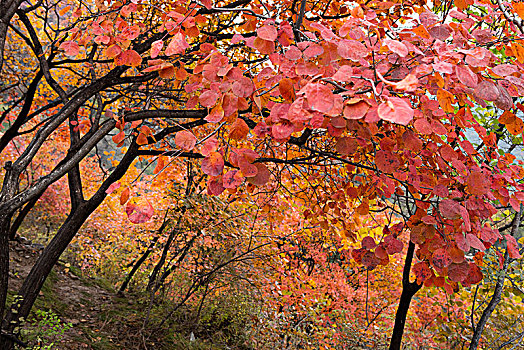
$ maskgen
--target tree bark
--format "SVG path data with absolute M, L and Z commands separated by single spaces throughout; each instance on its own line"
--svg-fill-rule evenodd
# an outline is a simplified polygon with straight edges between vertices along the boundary
M 49 244 L 46 247 L 26 278 L 18 294 L 20 297 L 19 301 L 10 307 L 4 319 L 4 330 L 10 333 L 21 323 L 20 319 L 26 319 L 46 279 L 53 267 L 83 224 L 94 210 L 100 205 L 107 195 L 105 192 L 110 185 L 118 180 L 124 175 L 135 158 L 138 147 L 135 143 L 130 146 L 128 151 L 112 174 L 106 179 L 95 194 L 87 201 L 78 205 L 69 215 Z M 13 341 L 3 336 L 0 340 L 0 349 L 5 350 L 9 350 L 13 348 Z
M 414 254 L 415 246 L 412 242 L 409 242 L 408 249 L 403 270 L 402 287 L 402 292 L 395 318 L 395 322 L 393 331 L 390 342 L 389 350 L 400 350 L 401 348 L 402 339 L 407 315 L 412 297 L 421 289 L 422 285 L 415 282 L 410 282 L 409 277 Z
M 501 300 L 502 291 L 503 291 L 506 273 L 510 263 L 509 253 L 508 248 L 506 248 L 503 265 L 490 301 L 488 305 L 484 310 L 475 328 L 469 350 L 476 350 L 479 344 L 485 326 L 489 318 Z M 520 204 L 520 211 L 516 213 L 512 225 L 511 235 L 515 237 L 521 222 L 522 215 L 524 210 L 524 205 Z
M 9 216 L 0 215 L 0 314 L 1 320 L 4 313 L 7 295 L 8 285 L 9 261 L 9 241 L 8 237 L 9 229 Z
M 9 229 L 9 240 L 14 240 L 19 229 L 24 220 L 40 198 L 44 192 L 42 192 L 26 204 L 19 212 Z

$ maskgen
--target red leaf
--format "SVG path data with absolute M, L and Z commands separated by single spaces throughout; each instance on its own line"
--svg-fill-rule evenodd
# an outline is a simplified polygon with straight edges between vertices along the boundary
M 280 123 L 278 123 L 271 126 L 271 133 L 273 137 L 277 140 L 284 140 L 291 136 L 292 133 L 294 132 L 295 128 L 294 124 L 285 120 L 284 120 Z
M 474 263 L 470 263 L 467 278 L 462 283 L 466 285 L 477 284 L 482 281 L 483 277 L 483 275 L 479 267 L 475 264 Z
M 457 232 L 454 236 L 457 247 L 464 252 L 469 252 L 470 248 L 469 240 L 468 242 L 465 237 L 461 232 Z
M 368 270 L 372 270 L 377 267 L 380 262 L 379 260 L 374 253 L 368 251 L 362 255 L 362 264 L 367 267 Z
M 233 189 L 239 187 L 242 182 L 243 178 L 241 174 L 238 170 L 234 169 L 233 170 L 229 170 L 223 177 L 223 187 L 225 188 L 229 188 Z
M 485 80 L 483 80 L 483 81 L 479 83 L 475 89 L 475 93 L 478 97 L 487 101 L 496 101 L 498 98 L 500 94 L 499 89 L 498 89 L 496 84 L 491 81 Z
M 106 56 L 108 56 L 110 58 L 114 58 L 116 57 L 122 53 L 122 49 L 117 45 L 110 45 L 106 50 Z
M 386 151 L 381 150 L 376 152 L 375 163 L 379 170 L 385 173 L 392 173 L 398 170 L 400 166 L 400 162 L 396 156 L 392 152 Z
M 59 48 L 65 51 L 65 54 L 68 56 L 75 56 L 79 54 L 80 46 L 74 41 L 64 41 L 64 42 L 60 44 Z
M 459 65 L 455 67 L 455 68 L 457 76 L 461 83 L 471 88 L 475 88 L 478 84 L 478 79 L 477 75 L 472 72 L 467 66 L 461 66 Z
M 247 124 L 243 119 L 239 118 L 238 117 L 232 125 L 231 125 L 229 134 L 229 138 L 235 140 L 240 140 L 245 139 L 249 132 L 249 128 Z
M 180 32 L 176 34 L 170 42 L 165 51 L 166 56 L 171 56 L 176 54 L 180 54 L 184 53 L 186 49 L 190 47 L 185 38 L 185 35 Z
M 130 221 L 135 224 L 144 223 L 150 220 L 154 213 L 154 210 L 151 204 L 146 200 L 140 197 L 141 198 L 136 198 L 128 202 L 126 206 L 126 213 Z
M 418 262 L 412 268 L 413 272 L 417 279 L 417 283 L 421 283 L 433 276 L 433 272 L 432 271 L 426 262 Z
M 254 85 L 252 81 L 248 77 L 242 76 L 242 77 L 235 81 L 232 86 L 232 91 L 235 95 L 239 97 L 246 98 L 250 96 L 254 91 Z
M 213 195 L 220 195 L 224 190 L 225 189 L 223 185 L 222 176 L 217 176 L 219 177 L 212 177 L 208 180 L 207 184 L 208 194 Z
M 203 155 L 206 157 L 210 155 L 211 153 L 212 152 L 217 150 L 218 146 L 218 140 L 213 136 L 205 141 L 202 146 L 201 151 L 202 155 Z
M 363 58 L 367 56 L 370 52 L 370 50 L 366 48 L 367 47 L 360 42 L 355 40 L 341 40 L 337 48 L 337 52 L 342 58 L 349 59 L 353 61 L 358 61 Z
M 202 162 L 202 171 L 206 174 L 212 176 L 217 176 L 221 174 L 223 170 L 224 166 L 224 160 L 221 154 L 217 152 L 211 152 L 209 156 L 205 158 Z
M 247 180 L 250 183 L 256 186 L 262 186 L 266 184 L 269 181 L 271 173 L 268 169 L 265 164 L 261 163 L 255 163 L 254 165 L 257 169 L 257 174 L 253 177 L 248 177 Z
M 387 46 L 391 51 L 397 54 L 401 57 L 403 57 L 407 56 L 409 52 L 406 46 L 402 43 L 396 40 L 387 39 L 383 39 L 383 44 Z
M 112 137 L 113 142 L 118 145 L 119 144 L 124 140 L 125 136 L 125 135 L 124 131 L 122 131 Z
M 274 26 L 270 25 L 264 25 L 256 30 L 257 34 L 258 37 L 265 40 L 270 41 L 275 41 L 277 38 L 278 34 L 277 30 Z
M 521 258 L 521 255 L 518 248 L 518 244 L 515 238 L 515 237 L 512 236 L 508 234 L 503 236 L 506 239 L 507 243 L 507 247 L 509 254 L 510 258 L 512 258 L 516 259 Z
M 221 104 L 217 105 L 211 109 L 210 113 L 205 118 L 205 120 L 211 123 L 217 123 L 221 121 L 224 117 L 224 111 Z
M 153 171 L 153 174 L 158 174 L 165 166 L 165 162 L 164 157 L 158 157 L 156 165 Z
M 103 44 L 107 45 L 110 41 L 111 39 L 110 37 L 105 35 L 100 35 L 102 36 L 97 36 L 95 39 L 95 43 L 99 44 L 99 45 Z
M 106 194 L 110 194 L 120 187 L 121 186 L 120 182 L 116 182 L 112 184 L 111 184 L 105 192 Z
M 362 248 L 369 249 L 367 250 L 375 248 L 377 245 L 375 241 L 372 237 L 368 236 L 367 236 L 362 239 Z
M 438 25 L 429 29 L 429 33 L 433 38 L 438 39 L 442 41 L 446 40 L 450 35 L 450 31 L 447 27 L 447 26 L 442 25 Z
M 475 195 L 484 195 L 488 193 L 490 189 L 490 182 L 488 178 L 482 173 L 478 171 L 472 171 L 467 178 L 466 182 L 468 187 L 468 193 Z
M 119 55 L 115 58 L 115 64 L 121 66 L 121 65 L 125 65 L 133 67 L 136 67 L 140 65 L 142 61 L 142 59 L 138 53 L 134 50 L 127 50 L 125 51 L 124 51 Z
M 210 0 L 202 0 L 202 3 L 206 9 L 210 10 L 212 7 L 212 1 Z
M 486 249 L 484 245 L 477 236 L 471 233 L 467 233 L 466 235 L 466 239 L 470 246 L 471 247 L 477 249 L 481 251 L 485 251 Z
M 358 145 L 356 139 L 351 137 L 342 137 L 337 140 L 336 145 L 336 151 L 341 154 L 344 155 L 350 155 L 354 154 L 357 150 L 358 149 Z
M 254 165 L 249 162 L 243 155 L 242 155 L 238 157 L 238 164 L 243 175 L 248 178 L 256 176 L 258 172 L 258 168 Z
M 384 259 L 389 257 L 386 250 L 382 246 L 378 246 L 375 250 L 374 252 L 376 256 L 380 259 Z
M 183 150 L 186 151 L 191 151 L 195 147 L 197 140 L 193 133 L 187 130 L 183 130 L 178 132 L 177 132 L 175 136 L 175 144 Z
M 137 138 L 136 141 L 137 144 L 140 145 L 146 145 L 148 144 L 148 140 L 146 135 L 142 133 L 140 133 Z
M 446 249 L 442 248 L 440 248 L 435 251 L 432 256 L 432 265 L 438 269 L 442 269 L 448 266 L 452 263 L 452 261 L 451 257 Z
M 466 261 L 459 263 L 452 263 L 448 268 L 448 276 L 452 281 L 460 283 L 461 282 L 465 280 L 468 275 L 469 269 L 469 265 Z
M 384 247 L 389 255 L 393 255 L 393 254 L 402 252 L 403 247 L 403 243 L 392 235 L 389 235 L 384 238 Z
M 436 231 L 434 226 L 432 225 L 419 224 L 411 228 L 410 239 L 413 243 L 420 245 L 431 239 L 435 234 Z
M 332 92 L 331 88 L 323 84 L 317 83 L 309 83 L 298 93 L 304 93 L 309 103 L 311 109 L 326 114 L 330 112 L 334 106 L 335 100 L 334 96 Z
M 418 78 L 413 74 L 408 74 L 405 78 L 398 82 L 389 84 L 399 91 L 413 92 L 418 88 L 419 82 Z
M 120 36 L 125 39 L 128 40 L 133 40 L 137 38 L 140 34 L 140 27 L 137 25 L 127 26 L 121 33 Z
M 515 65 L 509 64 L 502 64 L 492 68 L 493 73 L 495 73 L 497 75 L 504 77 L 512 74 L 518 71 L 518 69 Z
M 151 46 L 151 58 L 153 59 L 157 57 L 162 49 L 164 45 L 164 44 L 163 40 L 160 40 L 153 42 Z
M 349 119 L 360 119 L 364 117 L 370 108 L 370 106 L 365 100 L 357 99 L 352 99 L 347 101 L 343 111 L 344 118 Z
M 386 102 L 380 104 L 378 108 L 378 115 L 381 119 L 385 120 L 402 125 L 406 125 L 413 119 L 414 115 L 414 111 L 411 107 L 409 103 L 404 99 L 395 97 L 389 97 Z
M 347 65 L 342 65 L 338 70 L 333 76 L 332 79 L 342 82 L 348 82 L 352 80 L 351 76 L 353 75 L 353 69 L 351 66 Z
M 208 108 L 214 106 L 219 96 L 219 95 L 216 91 L 212 90 L 205 90 L 199 97 L 199 101 L 201 105 Z
M 460 207 L 461 207 L 459 203 L 453 200 L 449 199 L 444 199 L 440 202 L 439 207 L 440 211 L 443 217 L 450 219 L 456 219 L 460 218 L 461 214 L 460 211 Z
M 304 51 L 304 57 L 308 59 L 321 55 L 324 51 L 323 47 L 320 45 L 313 43 L 314 44 L 310 44 Z

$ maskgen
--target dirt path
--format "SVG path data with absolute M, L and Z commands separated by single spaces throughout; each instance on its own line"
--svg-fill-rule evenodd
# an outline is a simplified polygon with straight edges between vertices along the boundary
M 55 349 L 66 350 L 89 349 L 101 350 L 120 349 L 141 349 L 137 336 L 137 331 L 138 318 L 129 317 L 128 312 L 132 312 L 132 304 L 126 300 L 117 297 L 114 292 L 107 287 L 101 287 L 99 282 L 93 279 L 76 276 L 69 268 L 63 265 L 58 265 L 53 270 L 45 284 L 33 309 L 50 310 L 59 316 L 62 322 L 72 324 L 72 328 L 66 331 L 64 335 L 53 339 L 46 339 L 44 343 L 55 342 Z M 11 242 L 10 291 L 14 294 L 20 287 L 24 279 L 37 259 L 43 247 L 26 241 L 25 244 L 18 242 Z

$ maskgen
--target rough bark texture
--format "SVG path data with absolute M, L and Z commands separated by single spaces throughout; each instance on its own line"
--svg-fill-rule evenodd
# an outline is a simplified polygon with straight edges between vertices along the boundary
M 391 337 L 389 349 L 392 350 L 400 350 L 401 348 L 402 339 L 407 315 L 412 297 L 421 289 L 422 285 L 420 285 L 415 282 L 410 282 L 409 277 L 414 254 L 415 246 L 411 241 L 409 244 L 403 271 L 402 287 L 402 292 L 397 311 L 395 315 L 395 322 L 393 332 Z
M 130 148 L 120 163 L 115 170 L 104 182 L 96 193 L 87 201 L 80 204 L 74 208 L 66 220 L 59 229 L 57 233 L 42 253 L 25 280 L 19 292 L 20 300 L 17 304 L 11 306 L 4 319 L 4 330 L 11 333 L 15 327 L 19 325 L 21 317 L 26 319 L 45 281 L 51 270 L 83 224 L 94 210 L 99 206 L 107 195 L 105 192 L 110 185 L 120 179 L 128 169 L 132 162 L 136 158 L 137 145 L 133 144 Z M 0 338 L 0 349 L 5 350 L 9 350 L 13 348 L 13 340 L 6 337 Z M 14 313 L 10 310 L 16 310 Z
M 484 310 L 475 328 L 471 343 L 469 349 L 472 350 L 477 350 L 485 326 L 489 318 L 501 300 L 501 296 L 503 291 L 506 272 L 509 266 L 511 260 L 509 257 L 509 250 L 506 248 L 503 265 L 501 270 L 491 299 L 488 305 Z M 521 203 L 519 212 L 515 214 L 515 217 L 512 224 L 511 235 L 515 236 L 520 225 L 522 216 L 524 209 L 524 207 Z

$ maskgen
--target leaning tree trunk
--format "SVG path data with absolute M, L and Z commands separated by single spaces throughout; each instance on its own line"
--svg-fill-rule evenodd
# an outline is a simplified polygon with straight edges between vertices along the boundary
M 403 270 L 402 287 L 402 291 L 397 311 L 395 317 L 395 323 L 390 342 L 389 350 L 400 350 L 406 320 L 412 297 L 421 289 L 422 285 L 415 282 L 410 282 L 409 277 L 414 254 L 415 246 L 411 241 L 408 246 L 408 249 Z
M 93 211 L 100 205 L 107 195 L 105 191 L 109 188 L 110 185 L 118 180 L 124 175 L 135 158 L 138 147 L 134 142 L 130 147 L 121 161 L 113 172 L 103 183 L 98 190 L 89 200 L 77 205 L 71 212 L 56 234 L 51 241 L 46 247 L 26 278 L 18 294 L 19 297 L 16 303 L 10 307 L 4 319 L 4 331 L 11 334 L 15 328 L 19 327 L 22 320 L 27 318 L 36 299 L 47 277 L 58 260 L 78 231 Z M 5 350 L 9 350 L 13 348 L 13 340 L 7 337 L 0 337 L 0 349 Z
M 7 295 L 8 285 L 9 261 L 9 216 L 4 215 L 0 215 L 0 321 L 4 313 Z

